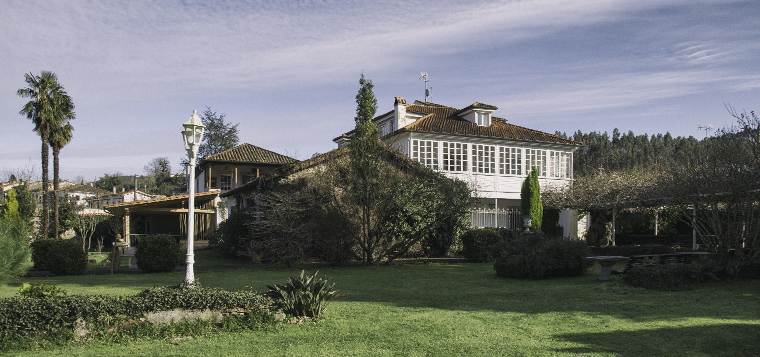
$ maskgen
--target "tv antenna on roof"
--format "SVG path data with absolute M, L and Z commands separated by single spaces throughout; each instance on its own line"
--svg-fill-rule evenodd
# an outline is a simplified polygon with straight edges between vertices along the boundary
M 421 72 L 421 75 L 419 79 L 424 81 L 425 83 L 425 101 L 427 102 L 430 95 L 430 91 L 427 87 L 427 83 L 429 79 L 427 72 Z
M 698 128 L 700 130 L 705 130 L 705 139 L 708 135 L 708 131 L 712 131 L 714 128 L 715 127 L 711 124 L 709 124 L 706 126 L 699 125 Z

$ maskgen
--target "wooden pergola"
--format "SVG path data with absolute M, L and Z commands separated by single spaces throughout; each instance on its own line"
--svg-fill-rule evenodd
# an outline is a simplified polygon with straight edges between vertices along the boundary
M 146 234 L 168 234 L 180 238 L 186 236 L 187 232 L 188 194 L 180 195 L 148 200 L 143 200 L 107 205 L 103 208 L 115 216 L 122 216 L 123 236 L 127 244 L 131 245 L 136 237 Z M 194 211 L 195 217 L 195 232 L 194 239 L 197 240 L 215 229 L 217 216 L 216 203 L 220 191 L 210 191 L 195 194 L 195 207 Z M 138 219 L 143 225 L 142 230 L 134 233 L 133 228 Z

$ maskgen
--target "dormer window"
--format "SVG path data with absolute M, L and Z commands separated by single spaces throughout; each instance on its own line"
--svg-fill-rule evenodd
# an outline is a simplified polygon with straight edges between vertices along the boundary
M 476 114 L 476 124 L 479 126 L 490 126 L 490 113 L 486 113 L 478 112 Z
M 492 122 L 491 115 L 497 108 L 493 106 L 477 102 L 461 110 L 457 113 L 460 117 L 472 123 L 482 127 L 490 127 Z

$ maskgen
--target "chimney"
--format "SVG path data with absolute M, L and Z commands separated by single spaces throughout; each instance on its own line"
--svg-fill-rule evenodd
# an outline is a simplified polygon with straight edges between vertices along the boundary
M 394 120 L 393 127 L 390 131 L 392 132 L 399 129 L 404 127 L 407 125 L 406 120 L 406 102 L 405 98 L 401 97 L 395 97 L 394 104 L 395 115 Z
M 116 187 L 114 186 L 112 187 L 113 193 L 114 194 L 116 194 Z

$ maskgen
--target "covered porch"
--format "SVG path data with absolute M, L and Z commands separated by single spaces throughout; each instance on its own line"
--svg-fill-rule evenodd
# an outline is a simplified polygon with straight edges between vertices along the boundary
M 104 210 L 121 219 L 122 227 L 122 235 L 129 246 L 134 246 L 138 243 L 141 236 L 159 234 L 167 234 L 173 236 L 177 241 L 186 240 L 187 230 L 188 199 L 190 195 L 186 194 L 155 199 L 121 203 L 104 206 Z M 207 240 L 209 235 L 214 233 L 217 223 L 217 211 L 218 191 L 195 193 L 195 205 L 194 212 L 195 218 L 194 241 Z

